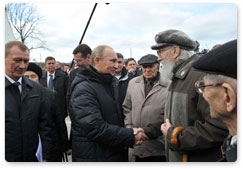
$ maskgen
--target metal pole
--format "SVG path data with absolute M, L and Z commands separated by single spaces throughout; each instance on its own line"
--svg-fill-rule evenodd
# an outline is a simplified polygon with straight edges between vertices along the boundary
M 87 23 L 84 31 L 80 41 L 79 44 L 81 44 L 86 32 L 90 22 L 92 18 L 94 12 L 96 8 L 98 3 L 95 3 L 95 4 L 92 11 L 88 21 Z M 70 69 L 72 69 L 74 61 L 74 60 L 73 58 L 70 66 Z
M 91 19 L 95 10 L 98 3 L 95 3 L 94 7 L 93 8 L 92 12 L 89 19 L 87 23 L 84 31 L 80 41 L 79 44 L 81 44 L 84 37 L 87 29 L 89 25 Z

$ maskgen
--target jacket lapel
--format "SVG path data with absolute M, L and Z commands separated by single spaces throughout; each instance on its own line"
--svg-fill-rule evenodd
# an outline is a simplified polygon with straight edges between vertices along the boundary
M 23 102 L 26 97 L 27 97 L 29 92 L 33 87 L 33 86 L 29 81 L 29 79 L 24 76 L 23 75 L 22 84 L 22 89 L 21 98 L 21 102 Z

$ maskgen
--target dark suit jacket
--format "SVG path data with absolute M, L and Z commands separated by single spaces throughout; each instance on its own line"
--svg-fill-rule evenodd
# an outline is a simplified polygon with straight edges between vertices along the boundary
M 66 97 L 68 81 L 68 77 L 65 74 L 65 73 L 59 71 L 55 71 L 55 76 L 53 80 L 53 82 L 55 93 L 55 100 L 57 101 L 57 105 L 58 105 L 60 109 L 59 109 L 63 114 L 65 118 L 68 114 L 67 113 L 67 106 Z M 47 72 L 43 73 L 41 78 L 40 79 L 40 83 L 45 87 L 47 87 Z
M 63 114 L 59 110 L 60 107 L 55 100 L 55 92 L 51 90 L 44 87 L 42 87 L 46 90 L 44 90 L 45 100 L 46 104 L 50 105 L 50 110 L 48 115 L 52 130 L 51 131 L 51 135 L 53 146 L 51 150 L 49 161 L 50 162 L 61 162 L 62 160 L 63 152 L 67 150 L 68 146 L 68 140 L 67 127 L 65 122 L 65 118 Z
M 48 105 L 45 104 L 43 92 L 44 88 L 40 84 L 23 77 L 22 82 L 21 104 L 16 98 L 16 94 L 11 89 L 11 84 L 9 80 L 5 77 L 5 157 L 6 161 L 11 162 L 32 162 L 37 160 L 35 154 L 37 149 L 38 143 L 38 133 L 40 134 L 43 148 L 43 158 L 48 160 L 51 147 L 51 135 L 50 137 L 51 130 L 50 126 L 48 122 Z

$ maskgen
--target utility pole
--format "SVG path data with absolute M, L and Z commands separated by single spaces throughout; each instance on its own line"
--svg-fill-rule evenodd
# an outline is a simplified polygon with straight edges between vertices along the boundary
M 132 48 L 130 48 L 130 57 L 132 57 Z

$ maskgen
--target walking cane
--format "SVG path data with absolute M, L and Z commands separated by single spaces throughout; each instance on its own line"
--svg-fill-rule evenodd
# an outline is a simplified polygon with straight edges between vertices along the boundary
M 180 126 L 176 127 L 175 129 L 173 129 L 170 141 L 170 143 L 176 146 L 179 146 L 178 136 L 180 132 L 184 130 L 186 128 L 182 126 Z M 188 162 L 188 155 L 187 154 L 183 154 L 182 157 L 182 162 Z

